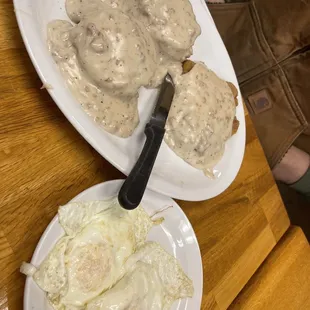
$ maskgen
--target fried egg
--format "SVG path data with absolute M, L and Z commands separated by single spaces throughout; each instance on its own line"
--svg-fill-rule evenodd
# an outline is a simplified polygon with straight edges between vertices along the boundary
M 134 253 L 137 247 L 144 243 L 150 228 L 158 222 L 153 222 L 141 206 L 133 211 L 127 211 L 120 207 L 116 199 L 107 201 L 84 203 L 72 203 L 59 208 L 59 221 L 66 234 L 56 245 L 32 277 L 42 289 L 48 293 L 48 298 L 56 309 L 74 309 L 74 307 L 83 307 L 91 300 L 114 285 L 125 273 L 125 263 L 129 256 Z
M 65 265 L 64 256 L 68 242 L 69 242 L 70 238 L 66 237 L 62 237 L 57 243 L 46 259 L 42 263 L 37 271 L 32 275 L 37 284 L 45 291 L 54 294 L 58 294 L 66 283 L 66 270 Z
M 174 301 L 181 298 L 191 297 L 194 291 L 192 281 L 187 277 L 176 259 L 170 255 L 158 244 L 154 242 L 147 242 L 134 254 L 127 260 L 125 268 L 128 270 L 125 276 L 111 289 L 107 291 L 89 303 L 86 308 L 88 310 L 108 310 L 112 309 L 123 310 L 163 310 L 169 310 Z
M 65 234 L 56 244 L 47 257 L 37 269 L 30 264 L 22 264 L 21 271 L 33 277 L 36 282 L 47 294 L 47 299 L 55 310 L 109 310 L 113 309 L 122 310 L 168 310 L 177 299 L 192 297 L 194 291 L 192 282 L 184 272 L 176 259 L 168 253 L 156 242 L 146 242 L 146 238 L 150 229 L 155 225 L 162 222 L 163 218 L 153 221 L 141 206 L 132 211 L 123 210 L 115 198 L 107 201 L 80 203 L 73 203 L 60 207 L 58 212 L 60 224 L 64 230 Z

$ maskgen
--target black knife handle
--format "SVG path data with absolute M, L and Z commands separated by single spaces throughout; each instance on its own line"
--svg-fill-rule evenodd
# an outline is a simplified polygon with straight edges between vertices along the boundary
M 118 195 L 118 199 L 121 206 L 126 209 L 129 210 L 135 209 L 139 205 L 141 201 L 147 185 L 151 172 L 159 150 L 165 133 L 165 129 L 153 123 L 148 123 L 145 128 L 146 141 L 143 148 L 138 160 L 132 170 L 123 184 Z

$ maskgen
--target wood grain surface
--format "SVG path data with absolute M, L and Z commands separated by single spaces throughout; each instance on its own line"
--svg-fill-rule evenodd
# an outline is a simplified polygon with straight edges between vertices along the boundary
M 124 177 L 120 173 L 92 149 L 81 137 L 64 117 L 45 90 L 40 90 L 41 83 L 29 59 L 18 31 L 13 8 L 12 0 L 0 0 L 0 179 L 0 309 L 21 310 L 25 277 L 18 272 L 22 261 L 29 261 L 41 235 L 57 211 L 58 206 L 65 203 L 85 189 L 97 183 Z M 244 161 L 238 176 L 228 190 L 214 199 L 197 203 L 178 201 L 192 223 L 200 244 L 204 269 L 204 285 L 202 309 L 226 309 L 255 272 L 289 226 L 289 220 L 249 116 L 246 115 L 247 129 L 246 149 Z
M 272 310 L 293 309 L 310 309 L 310 249 L 309 244 L 304 234 L 300 228 L 296 227 L 291 227 L 255 274 L 247 284 L 240 295 L 235 300 L 229 309 L 257 310 L 274 309 Z

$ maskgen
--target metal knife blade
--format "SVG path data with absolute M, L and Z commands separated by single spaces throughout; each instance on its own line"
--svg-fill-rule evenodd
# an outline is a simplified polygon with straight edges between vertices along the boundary
M 169 112 L 173 99 L 175 91 L 175 87 L 172 78 L 169 73 L 168 73 L 165 77 L 160 89 L 155 108 L 151 118 L 150 123 L 155 124 L 164 128 Z

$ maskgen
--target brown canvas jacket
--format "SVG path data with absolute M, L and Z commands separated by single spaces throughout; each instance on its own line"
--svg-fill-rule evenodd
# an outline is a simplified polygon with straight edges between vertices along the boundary
M 257 0 L 237 3 L 209 4 L 208 6 L 232 60 L 236 72 L 243 98 L 250 113 L 271 168 L 282 158 L 292 143 L 310 153 L 310 25 L 310 0 Z

